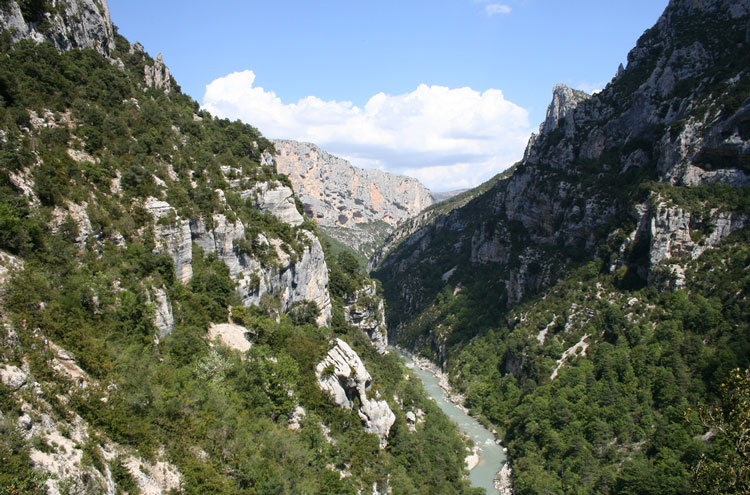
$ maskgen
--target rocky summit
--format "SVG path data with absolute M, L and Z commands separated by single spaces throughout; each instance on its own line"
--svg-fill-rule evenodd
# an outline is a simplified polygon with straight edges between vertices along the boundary
M 288 176 L 304 205 L 305 211 L 327 234 L 369 257 L 378 243 L 397 226 L 432 204 L 434 200 L 428 189 L 415 179 L 374 169 L 361 169 L 354 167 L 347 161 L 329 154 L 313 144 L 286 140 L 275 140 L 277 171 Z

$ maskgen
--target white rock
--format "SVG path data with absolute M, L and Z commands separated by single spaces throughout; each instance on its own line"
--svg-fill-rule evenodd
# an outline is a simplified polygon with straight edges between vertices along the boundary
M 155 312 L 154 324 L 159 331 L 159 338 L 162 339 L 173 332 L 174 326 L 174 318 L 171 304 L 168 299 L 165 288 L 154 288 Z
M 144 78 L 146 86 L 162 90 L 168 94 L 171 90 L 171 79 L 169 71 L 165 64 L 163 62 L 162 54 L 158 53 L 153 65 L 146 65 L 144 68 Z
M 288 423 L 288 429 L 293 430 L 299 430 L 301 426 L 301 422 L 306 416 L 306 411 L 304 407 L 300 406 L 296 406 L 292 411 L 289 418 Z
M 5 365 L 0 368 L 0 378 L 4 385 L 14 390 L 18 390 L 26 384 L 28 379 L 28 375 L 18 367 L 10 365 Z
M 107 57 L 115 48 L 115 37 L 106 0 L 79 0 L 63 2 L 56 2 L 57 12 L 53 15 L 47 17 L 46 30 L 38 30 L 40 23 L 32 21 L 28 22 L 23 18 L 17 0 L 10 0 L 0 17 L 0 31 L 10 30 L 12 42 L 22 39 L 28 39 L 38 42 L 49 41 L 59 50 L 69 50 L 75 48 L 92 48 Z
M 321 388 L 330 393 L 335 403 L 343 408 L 352 409 L 354 397 L 358 397 L 360 402 L 358 413 L 364 424 L 365 431 L 376 434 L 380 440 L 380 447 L 384 448 L 387 444 L 387 439 L 390 428 L 395 421 L 395 416 L 385 400 L 368 399 L 366 389 L 370 387 L 371 377 L 358 355 L 347 343 L 340 339 L 336 339 L 334 347 L 329 351 L 327 355 L 316 367 L 316 375 Z
M 350 324 L 359 328 L 367 334 L 378 353 L 383 354 L 387 353 L 388 340 L 387 333 L 387 327 L 385 319 L 385 309 L 383 299 L 377 295 L 377 288 L 375 282 L 364 286 L 344 301 L 344 314 L 345 320 Z
M 288 187 L 278 184 L 260 183 L 251 193 L 257 196 L 256 205 L 261 211 L 268 212 L 281 221 L 294 226 L 302 225 L 304 219 L 297 209 L 293 191 Z M 250 195 L 247 190 L 240 195 L 244 198 Z
M 251 338 L 252 334 L 246 327 L 234 324 L 224 323 L 226 324 L 211 324 L 208 331 L 208 338 L 212 340 L 218 339 L 228 347 L 239 351 L 244 352 L 250 349 L 252 345 Z

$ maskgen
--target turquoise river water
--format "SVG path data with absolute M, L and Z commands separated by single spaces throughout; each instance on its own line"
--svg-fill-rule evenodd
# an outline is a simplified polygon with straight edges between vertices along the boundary
M 410 357 L 402 352 L 401 355 L 407 366 L 415 372 L 422 381 L 427 394 L 433 398 L 442 411 L 454 421 L 462 432 L 470 437 L 480 449 L 479 454 L 479 463 L 469 474 L 472 486 L 479 487 L 486 489 L 488 495 L 495 495 L 499 493 L 494 484 L 494 479 L 505 462 L 506 457 L 502 445 L 496 444 L 494 435 L 463 410 L 448 400 L 435 374 L 416 365 Z

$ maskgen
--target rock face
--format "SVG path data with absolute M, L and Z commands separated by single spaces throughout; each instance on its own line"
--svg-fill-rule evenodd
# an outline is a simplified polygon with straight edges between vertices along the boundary
M 722 183 L 732 187 L 747 187 L 747 165 L 750 161 L 750 100 L 746 99 L 750 71 L 741 63 L 749 47 L 750 0 L 716 0 L 712 1 L 672 0 L 656 26 L 646 32 L 628 56 L 628 64 L 601 92 L 590 96 L 558 84 L 545 119 L 513 173 L 462 206 L 445 213 L 410 231 L 380 264 L 375 274 L 382 280 L 392 317 L 389 324 L 392 334 L 432 302 L 445 285 L 466 292 L 481 279 L 487 286 L 473 292 L 485 294 L 490 307 L 505 308 L 555 282 L 565 268 L 574 263 L 617 245 L 609 255 L 613 270 L 625 266 L 638 272 L 644 281 L 663 276 L 663 260 L 682 255 L 696 256 L 731 233 L 747 226 L 747 217 L 733 212 L 729 206 L 701 204 L 700 218 L 678 205 L 674 207 L 653 196 L 646 203 L 637 185 L 661 181 L 665 187 L 686 188 Z M 434 329 L 426 340 L 439 354 L 451 331 L 449 326 Z M 645 246 L 645 259 L 634 255 L 643 251 L 638 246 Z M 440 277 L 455 267 L 445 281 Z M 676 287 L 681 274 L 674 272 Z
M 706 218 L 666 202 L 660 196 L 656 196 L 650 201 L 649 220 L 649 228 L 651 239 L 649 248 L 650 274 L 651 280 L 664 281 L 674 288 L 683 288 L 685 281 L 685 264 L 697 258 L 720 241 L 735 232 L 750 227 L 750 217 L 736 212 L 714 211 Z M 667 270 L 666 274 L 659 270 Z
M 106 0 L 71 0 L 64 2 L 55 2 L 56 12 L 51 14 L 38 2 L 20 2 L 16 0 L 8 0 L 0 9 L 0 31 L 10 28 L 11 40 L 30 39 L 36 42 L 50 41 L 58 50 L 68 50 L 76 48 L 91 48 L 108 57 L 115 47 L 114 32 Z
M 387 353 L 387 328 L 385 318 L 384 300 L 377 293 L 375 281 L 356 291 L 354 295 L 344 301 L 344 316 L 347 323 L 357 327 L 367 334 L 376 350 L 381 354 Z
M 163 288 L 158 288 L 153 291 L 155 310 L 154 326 L 159 330 L 159 338 L 163 338 L 172 333 L 174 326 L 174 318 L 171 304 L 167 296 L 165 289 Z
M 144 68 L 144 80 L 147 87 L 151 87 L 162 90 L 168 94 L 171 90 L 171 78 L 169 70 L 163 62 L 162 54 L 158 53 L 153 65 L 146 65 Z
M 263 182 L 250 191 L 245 191 L 240 195 L 244 200 L 251 196 L 255 197 L 255 205 L 262 211 L 268 212 L 280 220 L 293 226 L 298 226 L 303 223 L 304 218 L 297 209 L 294 197 L 294 193 L 289 187 Z
M 573 112 L 580 102 L 584 101 L 591 96 L 582 91 L 572 89 L 562 84 L 557 84 L 553 90 L 553 98 L 547 110 L 545 122 L 540 125 L 540 133 L 550 133 L 557 129 L 562 121 L 567 129 L 572 129 L 572 121 L 569 122 L 565 119 Z
M 28 379 L 28 374 L 16 366 L 8 365 L 3 365 L 0 368 L 0 381 L 7 387 L 13 390 L 18 390 L 26 384 Z
M 335 403 L 343 408 L 352 409 L 354 397 L 358 398 L 360 403 L 358 414 L 364 424 L 365 432 L 374 433 L 379 437 L 381 450 L 387 445 L 388 432 L 395 421 L 395 416 L 385 400 L 368 399 L 366 390 L 370 387 L 371 377 L 358 355 L 348 344 L 340 339 L 336 339 L 334 347 L 329 351 L 327 355 L 316 367 L 316 374 L 321 389 L 330 393 Z
M 295 302 L 314 301 L 320 311 L 317 323 L 325 326 L 331 314 L 331 303 L 328 288 L 328 271 L 322 247 L 316 236 L 310 231 L 300 230 L 298 234 L 303 247 L 302 251 L 293 256 L 286 251 L 281 241 L 261 234 L 257 234 L 256 243 L 275 255 L 276 261 L 270 265 L 252 253 L 241 250 L 238 243 L 246 240 L 246 228 L 240 220 L 231 220 L 222 214 L 214 214 L 210 220 L 201 218 L 181 219 L 169 203 L 150 197 L 143 205 L 157 221 L 154 228 L 156 251 L 168 254 L 172 257 L 177 275 L 183 283 L 189 281 L 192 276 L 192 244 L 196 244 L 206 253 L 214 253 L 228 266 L 231 276 L 238 284 L 237 289 L 245 305 L 258 305 L 265 294 L 279 299 L 282 311 L 287 311 Z M 242 199 L 252 199 L 259 209 L 292 226 L 301 226 L 304 217 L 296 210 L 293 194 L 289 188 L 274 182 L 261 182 L 249 189 L 238 192 Z
M 396 226 L 434 202 L 430 192 L 415 179 L 376 170 L 357 169 L 347 161 L 329 154 L 312 144 L 283 140 L 273 141 L 277 151 L 276 160 L 277 170 L 288 176 L 305 207 L 306 213 L 331 235 L 359 251 L 368 254 L 375 242 L 388 233 Z
M 219 258 L 226 263 L 233 278 L 238 281 L 238 290 L 245 305 L 259 305 L 264 294 L 278 296 L 281 303 L 281 309 L 286 312 L 293 303 L 300 301 L 314 301 L 321 312 L 317 323 L 323 326 L 331 315 L 331 303 L 327 288 L 328 282 L 328 274 L 323 251 L 319 241 L 312 233 L 303 230 L 306 245 L 301 255 L 296 261 L 281 248 L 279 244 L 263 238 L 275 251 L 279 262 L 274 266 L 264 266 L 261 261 L 237 249 L 234 241 L 245 238 L 245 229 L 240 221 L 231 222 L 222 214 L 213 215 L 211 227 L 203 219 L 197 219 L 190 222 L 192 240 L 207 253 L 216 253 Z

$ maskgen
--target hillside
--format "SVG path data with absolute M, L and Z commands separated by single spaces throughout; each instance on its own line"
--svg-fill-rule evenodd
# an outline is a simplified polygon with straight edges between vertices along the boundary
M 393 229 L 435 202 L 430 193 L 420 182 L 413 178 L 394 174 L 375 169 L 361 169 L 354 167 L 347 161 L 329 154 L 312 144 L 286 140 L 275 140 L 276 160 L 278 172 L 287 175 L 304 206 L 306 212 L 327 234 L 352 248 L 365 257 L 371 256 L 372 252 Z
M 385 353 L 383 307 L 375 286 L 350 254 L 331 255 L 287 178 L 276 170 L 274 145 L 251 126 L 213 117 L 182 92 L 162 60 L 115 33 L 105 0 L 37 1 L 0 1 L 0 308 L 0 493 L 366 494 L 405 493 L 471 494 L 463 467 L 468 446 L 395 355 Z
M 400 243 L 425 227 L 434 223 L 436 219 L 447 215 L 454 210 L 464 206 L 471 201 L 489 190 L 500 180 L 509 177 L 515 171 L 515 165 L 476 187 L 453 194 L 446 198 L 426 208 L 402 223 L 387 236 L 378 246 L 372 254 L 369 261 L 370 268 L 375 268 L 387 255 L 391 251 L 397 247 Z
M 628 57 L 628 63 L 601 92 L 590 96 L 558 84 L 544 122 L 513 171 L 462 203 L 421 217 L 395 241 L 375 272 L 385 289 L 391 341 L 417 351 L 441 364 L 451 375 L 453 384 L 467 395 L 466 405 L 497 427 L 508 446 L 516 493 L 746 493 L 745 447 L 732 448 L 728 435 L 715 437 L 717 425 L 696 414 L 700 404 L 722 404 L 719 397 L 735 383 L 731 369 L 750 367 L 748 303 L 748 251 L 750 147 L 750 40 L 747 33 L 749 1 L 672 1 L 654 27 L 646 31 Z M 729 490 L 726 473 L 740 481 Z M 742 405 L 731 414 L 747 414 Z

